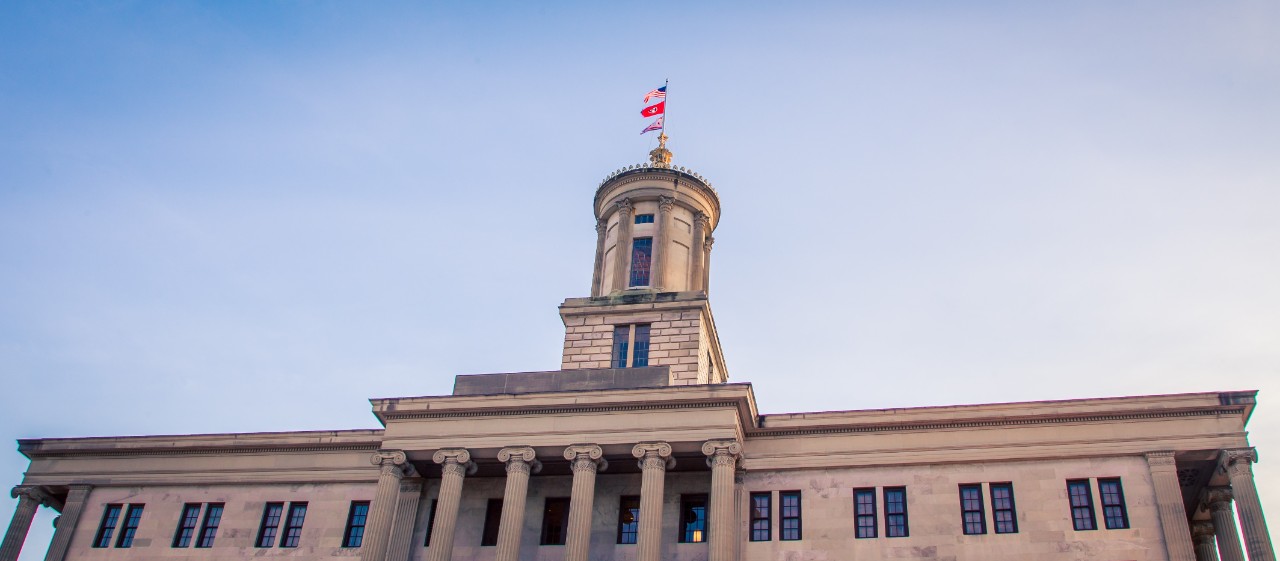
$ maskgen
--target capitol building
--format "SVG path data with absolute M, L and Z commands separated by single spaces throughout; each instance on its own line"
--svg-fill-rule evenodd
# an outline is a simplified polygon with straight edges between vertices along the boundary
M 364 561 L 735 561 L 829 560 L 1044 561 L 1276 561 L 1251 468 L 1258 458 L 1245 433 L 1257 392 L 1218 392 L 974 405 L 776 414 L 758 410 L 752 384 L 731 378 L 710 304 L 711 251 L 722 210 L 720 197 L 707 178 L 673 163 L 664 138 L 647 163 L 616 170 L 599 185 L 592 202 L 597 233 L 590 293 L 566 299 L 557 308 L 565 328 L 560 370 L 456 376 L 451 395 L 371 399 L 380 430 L 27 439 L 17 445 L 31 463 L 12 493 L 20 501 L 0 547 L 0 561 L 16 561 L 36 511 L 43 506 L 60 512 L 46 561 L 182 560 L 359 558 Z

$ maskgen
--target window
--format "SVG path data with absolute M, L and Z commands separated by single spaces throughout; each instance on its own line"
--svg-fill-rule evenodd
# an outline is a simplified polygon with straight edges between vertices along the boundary
M 985 512 L 980 484 L 968 484 L 959 486 L 962 515 L 963 534 L 972 535 L 986 534 L 985 519 Z
M 642 367 L 648 366 L 650 339 L 650 324 L 644 324 L 614 326 L 613 345 L 611 364 L 613 368 Z
M 122 505 L 116 504 L 108 504 L 105 508 L 103 517 L 93 543 L 93 547 L 98 548 L 110 547 L 111 538 L 118 523 L 122 508 Z
M 877 521 L 875 489 L 854 489 L 856 539 L 877 538 Z
M 283 503 L 266 503 L 255 546 L 261 548 L 269 548 L 274 546 L 276 537 L 283 513 L 284 506 Z
M 1096 522 L 1094 513 L 1089 480 L 1071 480 L 1067 481 L 1068 490 L 1074 529 L 1078 531 L 1096 529 Z
M 654 214 L 636 214 L 634 222 L 636 224 L 641 224 L 654 223 Z
M 679 543 L 702 543 L 706 541 L 707 535 L 707 494 L 681 495 L 681 508 Z
M 184 548 L 189 546 L 194 535 L 197 526 L 202 504 L 185 504 L 178 525 L 172 544 L 173 548 Z
M 566 540 L 570 498 L 546 498 L 542 522 L 541 545 L 564 545 Z
M 991 483 L 990 490 L 995 530 L 996 534 L 1013 533 L 1018 533 L 1012 483 Z
M 650 285 L 650 267 L 652 251 L 652 238 L 635 238 L 632 243 L 632 249 L 630 287 L 645 287 Z
M 1098 479 L 1099 492 L 1103 509 L 1105 528 L 1110 529 L 1124 529 L 1129 527 L 1121 482 L 1119 478 L 1109 478 L 1105 479 Z
M 750 516 L 750 526 L 751 530 L 750 541 L 768 541 L 772 540 L 771 523 L 771 512 L 772 492 L 763 492 L 761 493 L 750 493 L 750 500 L 751 507 Z
M 502 499 L 489 499 L 487 503 L 484 524 L 481 539 L 481 546 L 496 546 L 499 531 L 502 506 Z
M 290 503 L 280 547 L 287 548 L 293 548 L 298 547 L 307 509 L 307 503 L 296 503 Z
M 639 509 L 639 496 L 623 496 L 620 500 L 620 505 L 618 521 L 618 531 L 617 544 L 637 544 Z
M 785 491 L 779 493 L 781 522 L 780 540 L 787 541 L 801 540 L 801 491 Z
M 368 501 L 353 501 L 350 506 L 349 513 L 343 540 L 343 547 L 350 548 L 355 548 L 361 546 L 370 504 Z
M 216 537 L 222 514 L 224 510 L 224 504 L 211 504 L 206 505 L 204 521 L 202 525 L 196 545 L 199 548 L 207 548 L 212 547 Z
M 431 543 L 431 539 L 438 500 L 439 499 L 433 499 L 431 503 L 430 509 L 428 513 L 426 535 L 424 545 L 425 547 L 429 547 Z
M 140 523 L 140 519 L 143 512 L 144 505 L 140 504 L 129 504 L 126 513 L 124 523 L 116 542 L 116 548 L 127 548 L 131 547 L 135 535 Z
M 909 536 L 906 495 L 905 487 L 884 488 L 885 518 L 886 537 L 905 537 Z

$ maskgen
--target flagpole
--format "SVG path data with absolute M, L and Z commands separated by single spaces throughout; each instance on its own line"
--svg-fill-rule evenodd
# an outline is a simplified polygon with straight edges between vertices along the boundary
M 669 111 L 664 104 L 664 113 L 662 117 L 662 128 L 659 135 L 665 135 L 666 116 L 667 118 Z M 664 97 L 664 102 L 669 102 L 669 79 L 664 79 L 664 92 L 666 92 L 666 97 Z

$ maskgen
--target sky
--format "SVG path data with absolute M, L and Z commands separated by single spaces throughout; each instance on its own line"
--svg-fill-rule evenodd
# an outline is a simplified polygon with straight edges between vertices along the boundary
M 670 79 L 668 132 L 676 163 L 708 177 L 723 199 L 709 291 L 732 382 L 752 382 L 763 413 L 856 409 L 1252 389 L 1262 391 L 1248 431 L 1262 458 L 1255 471 L 1265 506 L 1280 520 L 1280 334 L 1280 35 L 1280 4 L 1271 1 L 687 3 L 425 2 L 0 2 L 0 376 L 7 399 L 0 411 L 0 438 L 376 428 L 367 398 L 448 394 L 456 374 L 556 369 L 564 331 L 555 308 L 564 298 L 588 295 L 595 240 L 591 196 L 608 172 L 643 161 L 656 139 L 640 135 L 642 94 Z M 20 559 L 42 560 L 53 514 L 42 508 Z M 12 448 L 0 455 L 0 479 L 17 485 L 27 461 Z M 8 524 L 16 500 L 0 500 L 0 528 Z

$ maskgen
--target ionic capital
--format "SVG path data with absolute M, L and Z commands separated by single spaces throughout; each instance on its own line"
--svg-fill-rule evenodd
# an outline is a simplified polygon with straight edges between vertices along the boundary
M 39 486 L 19 485 L 12 488 L 10 493 L 12 498 L 16 498 L 20 500 L 32 501 L 40 505 L 61 510 L 63 503 L 45 489 Z
M 714 440 L 705 442 L 702 448 L 702 452 L 708 457 L 706 460 L 708 466 L 713 468 L 719 466 L 723 466 L 736 467 L 737 460 L 742 450 L 742 446 L 740 442 L 736 440 Z
M 602 450 L 598 445 L 590 444 L 578 444 L 568 446 L 563 453 L 565 459 L 571 461 L 571 470 L 575 473 L 579 471 L 587 471 L 595 472 L 607 470 L 608 462 L 604 459 Z
M 1176 464 L 1175 453 L 1172 451 L 1156 451 L 1152 452 L 1147 452 L 1145 456 L 1151 469 L 1161 468 L 1176 469 Z
M 640 443 L 634 446 L 632 452 L 633 456 L 637 458 L 639 467 L 643 470 L 654 469 L 672 469 L 675 465 L 675 459 L 671 457 L 672 449 L 669 443 L 663 442 L 651 442 L 647 443 Z
M 1251 464 L 1258 462 L 1258 455 L 1255 448 L 1241 448 L 1243 449 L 1222 450 L 1219 455 L 1219 468 L 1231 477 L 1245 475 L 1252 476 Z
M 1204 501 L 1212 512 L 1230 511 L 1232 508 L 1233 494 L 1230 487 L 1212 487 L 1207 489 Z
M 407 462 L 407 456 L 402 450 L 394 450 L 382 449 L 373 453 L 370 458 L 370 463 L 376 466 L 380 466 L 380 471 L 382 475 L 398 477 L 403 477 L 416 475 L 416 470 L 413 464 Z
M 542 466 L 541 462 L 536 459 L 536 454 L 533 448 L 528 446 L 516 446 L 503 448 L 498 452 L 497 459 L 506 464 L 506 469 L 507 473 L 521 473 L 526 474 L 533 473 L 537 473 L 541 470 Z
M 675 201 L 674 197 L 667 196 L 663 195 L 664 196 L 659 196 L 658 203 L 660 211 L 664 213 L 668 213 L 672 211 L 674 207 Z
M 1216 536 L 1216 531 L 1211 521 L 1196 521 L 1191 524 L 1191 531 L 1194 541 L 1198 543 L 1215 540 Z
M 476 470 L 476 465 L 471 460 L 471 455 L 469 451 L 465 449 L 439 449 L 433 455 L 433 462 L 442 465 L 442 470 L 443 474 L 466 475 L 474 474 Z
M 630 198 L 625 198 L 615 203 L 615 206 L 619 215 L 623 218 L 629 217 L 634 208 Z

